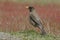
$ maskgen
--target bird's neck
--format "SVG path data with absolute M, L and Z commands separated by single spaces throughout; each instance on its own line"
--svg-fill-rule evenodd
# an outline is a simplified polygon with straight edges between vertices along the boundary
M 30 14 L 35 14 L 35 12 L 37 11 L 34 10 L 30 11 Z
M 32 12 L 35 10 L 33 9 L 28 10 L 31 12 Z
M 30 10 L 31 13 L 33 10 Z

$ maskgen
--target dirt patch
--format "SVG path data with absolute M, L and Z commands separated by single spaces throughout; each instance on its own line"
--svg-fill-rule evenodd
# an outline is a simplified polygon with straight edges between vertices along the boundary
M 0 40 L 22 40 L 22 38 L 17 37 L 14 35 L 12 35 L 8 33 L 0 32 Z
M 36 30 L 37 29 L 39 32 L 39 29 L 38 28 L 35 28 L 31 25 L 29 24 L 28 19 L 28 12 L 29 14 L 28 9 L 25 8 L 25 7 L 30 5 L 26 4 L 17 3 L 7 2 L 0 2 L 0 27 L 1 31 L 9 31 L 7 32 L 11 31 L 9 32 L 14 31 L 18 31 L 25 30 L 29 29 L 29 30 L 33 29 Z M 37 12 L 40 16 L 43 21 L 43 25 L 44 25 L 47 32 L 56 34 L 59 33 L 60 33 L 60 5 L 51 4 L 47 5 L 39 6 L 41 5 L 34 5 L 36 4 L 32 5 L 35 7 Z M 48 30 L 47 31 L 47 29 L 48 29 Z

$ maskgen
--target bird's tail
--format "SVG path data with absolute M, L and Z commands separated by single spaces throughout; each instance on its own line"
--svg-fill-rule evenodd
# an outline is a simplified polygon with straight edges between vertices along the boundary
M 39 28 L 41 31 L 41 35 L 45 35 L 46 33 L 43 26 L 40 25 Z

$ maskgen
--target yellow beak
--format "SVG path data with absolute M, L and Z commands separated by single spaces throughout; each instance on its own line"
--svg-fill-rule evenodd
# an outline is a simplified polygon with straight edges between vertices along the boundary
M 26 8 L 29 8 L 29 6 L 26 6 Z

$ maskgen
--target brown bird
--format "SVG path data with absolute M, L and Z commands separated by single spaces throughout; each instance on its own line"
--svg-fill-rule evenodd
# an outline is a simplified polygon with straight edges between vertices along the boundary
M 41 31 L 42 36 L 43 35 L 47 34 L 46 33 L 42 24 L 41 20 L 36 11 L 34 7 L 31 6 L 27 7 L 29 6 L 25 7 L 28 8 L 29 12 L 29 20 L 30 24 L 31 24 L 36 27 L 38 27 Z

